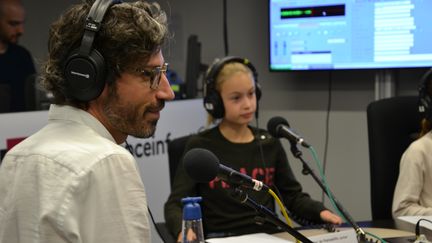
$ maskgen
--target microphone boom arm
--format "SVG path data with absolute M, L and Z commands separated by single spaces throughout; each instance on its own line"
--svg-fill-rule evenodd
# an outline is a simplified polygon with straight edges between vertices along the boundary
M 243 203 L 253 208 L 258 212 L 265 217 L 266 220 L 281 228 L 285 231 L 287 232 L 298 240 L 305 243 L 313 243 L 312 241 L 307 238 L 299 232 L 295 230 L 281 220 L 279 218 L 274 212 L 264 206 L 260 204 L 259 204 L 250 198 L 249 197 L 247 193 L 237 187 L 237 189 L 236 187 L 231 195 L 231 196 L 242 203 Z
M 366 233 L 360 227 L 353 219 L 350 214 L 346 211 L 336 198 L 329 188 L 325 186 L 321 179 L 316 175 L 309 165 L 303 158 L 301 152 L 293 155 L 297 158 L 302 162 L 303 166 L 303 174 L 310 174 L 317 183 L 326 194 L 328 197 L 332 199 L 335 204 L 335 205 L 340 212 L 347 221 L 354 229 L 358 237 L 359 242 L 367 242 L 366 237 Z

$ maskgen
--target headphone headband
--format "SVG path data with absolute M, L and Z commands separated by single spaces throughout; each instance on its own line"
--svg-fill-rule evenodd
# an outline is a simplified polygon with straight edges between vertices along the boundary
M 94 42 L 96 35 L 99 31 L 103 20 L 109 8 L 113 5 L 122 2 L 118 0 L 96 0 L 91 7 L 85 21 L 83 37 L 82 38 L 80 47 L 77 49 L 72 51 L 68 58 L 67 58 L 64 70 L 64 76 L 67 82 L 66 96 L 85 102 L 92 100 L 98 97 L 104 88 L 106 80 L 106 68 L 105 61 L 102 54 L 93 47 Z

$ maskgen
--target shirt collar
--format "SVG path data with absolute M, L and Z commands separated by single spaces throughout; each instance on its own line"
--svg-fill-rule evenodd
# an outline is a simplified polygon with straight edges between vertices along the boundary
M 81 109 L 77 108 L 67 105 L 59 105 L 51 104 L 49 110 L 48 119 L 49 121 L 58 120 L 64 120 L 73 121 L 87 126 L 103 137 L 104 137 L 116 143 L 115 139 L 112 136 L 102 123 L 97 119 L 89 113 Z

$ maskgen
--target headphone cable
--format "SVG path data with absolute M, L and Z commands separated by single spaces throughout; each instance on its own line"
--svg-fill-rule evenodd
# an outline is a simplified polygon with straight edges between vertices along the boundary
M 152 214 L 149 206 L 147 206 L 148 212 L 152 222 L 154 226 L 156 231 L 160 238 L 161 239 L 164 241 L 164 237 L 163 239 L 162 234 L 156 224 L 154 218 Z

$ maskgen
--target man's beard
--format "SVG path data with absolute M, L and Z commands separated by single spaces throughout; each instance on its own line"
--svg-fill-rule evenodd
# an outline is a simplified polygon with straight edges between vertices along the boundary
M 111 90 L 106 102 L 104 102 L 104 111 L 105 115 L 110 123 L 112 127 L 123 133 L 139 138 L 147 138 L 153 136 L 155 132 L 158 120 L 145 120 L 145 115 L 152 109 L 161 109 L 163 106 L 163 102 L 159 104 L 148 104 L 144 109 L 144 111 L 140 110 L 140 106 L 136 104 L 131 103 L 127 104 L 119 104 L 119 98 L 115 90 L 115 86 L 110 88 L 114 88 L 114 91 Z

